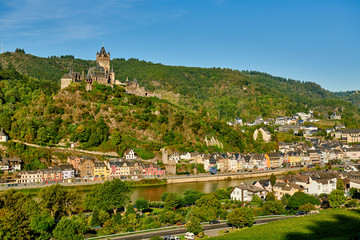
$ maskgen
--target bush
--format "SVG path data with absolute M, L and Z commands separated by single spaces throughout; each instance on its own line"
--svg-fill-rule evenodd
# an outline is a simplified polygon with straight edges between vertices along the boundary
M 309 211 L 313 210 L 316 210 L 315 206 L 313 204 L 309 203 L 302 205 L 299 207 L 299 211 L 311 212 Z
M 346 207 L 358 207 L 359 206 L 359 202 L 355 199 L 352 199 L 347 202 L 345 204 Z
M 157 235 L 152 237 L 151 236 L 150 240 L 163 240 L 163 238 Z

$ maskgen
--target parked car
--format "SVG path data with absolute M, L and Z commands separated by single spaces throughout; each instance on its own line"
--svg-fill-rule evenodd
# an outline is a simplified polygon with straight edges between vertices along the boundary
M 306 212 L 304 211 L 299 211 L 294 214 L 298 216 L 302 215 L 306 215 Z
M 210 224 L 219 224 L 221 222 L 217 220 L 213 220 L 208 223 Z
M 162 239 L 165 240 L 180 240 L 180 238 L 175 236 L 166 236 Z

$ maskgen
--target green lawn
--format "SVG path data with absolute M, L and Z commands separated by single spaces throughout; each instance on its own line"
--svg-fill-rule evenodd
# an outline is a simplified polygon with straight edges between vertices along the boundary
M 229 234 L 211 238 L 215 240 L 224 240 L 259 239 L 268 239 L 272 240 L 283 239 L 289 240 L 298 239 L 315 239 L 360 239 L 360 209 L 354 209 L 350 210 L 344 209 L 338 209 L 336 210 L 326 211 L 317 215 L 309 216 L 297 217 L 279 221 L 271 222 L 267 224 L 255 226 L 239 230 Z

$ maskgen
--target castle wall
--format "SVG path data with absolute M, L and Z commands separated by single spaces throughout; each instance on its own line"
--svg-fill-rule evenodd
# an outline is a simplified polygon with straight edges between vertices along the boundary
M 63 89 L 69 86 L 72 81 L 72 79 L 70 78 L 61 78 L 61 89 Z

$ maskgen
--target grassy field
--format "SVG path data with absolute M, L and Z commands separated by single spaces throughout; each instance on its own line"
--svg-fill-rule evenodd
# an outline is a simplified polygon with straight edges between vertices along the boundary
M 219 240 L 231 240 L 254 239 L 267 239 L 274 240 L 283 239 L 287 240 L 300 239 L 327 239 L 331 240 L 340 239 L 360 239 L 360 209 L 353 209 L 349 210 L 345 209 L 338 209 L 334 210 L 325 211 L 317 215 L 299 217 L 273 222 L 263 225 L 254 226 L 250 228 L 241 229 L 228 234 L 212 238 L 210 239 Z

